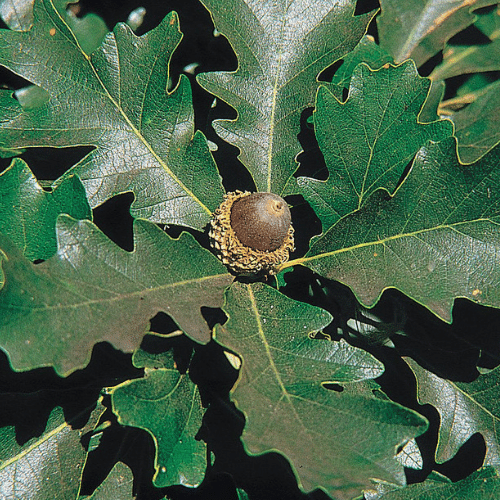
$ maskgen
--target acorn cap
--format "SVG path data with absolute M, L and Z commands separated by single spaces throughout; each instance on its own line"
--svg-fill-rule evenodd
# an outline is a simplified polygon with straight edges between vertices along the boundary
M 254 193 L 237 191 L 227 193 L 222 204 L 214 212 L 209 233 L 210 241 L 212 247 L 221 261 L 231 270 L 236 273 L 249 275 L 258 273 L 275 274 L 279 266 L 288 260 L 290 251 L 294 250 L 293 228 L 291 224 L 291 216 L 287 203 L 280 196 L 270 193 Z

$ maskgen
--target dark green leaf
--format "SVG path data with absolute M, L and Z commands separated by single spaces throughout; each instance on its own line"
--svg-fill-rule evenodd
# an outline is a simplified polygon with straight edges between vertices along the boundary
M 409 0 L 403 2 L 399 0 L 380 0 L 382 14 L 377 18 L 377 25 L 380 38 L 380 45 L 391 54 L 398 63 L 411 58 L 420 66 L 443 48 L 448 39 L 471 24 L 477 19 L 472 10 L 497 3 L 496 0 Z
M 500 306 L 500 268 L 497 263 L 500 252 L 500 191 L 499 148 L 494 149 L 473 166 L 462 166 L 456 156 L 454 139 L 449 139 L 439 144 L 431 144 L 421 149 L 406 180 L 391 199 L 382 191 L 375 193 L 362 209 L 344 218 L 315 240 L 305 257 L 285 264 L 284 268 L 297 264 L 303 264 L 325 277 L 337 280 L 351 287 L 360 301 L 368 307 L 376 303 L 384 289 L 394 287 L 421 303 L 445 320 L 450 321 L 453 302 L 456 297 L 465 297 L 485 305 Z
M 184 233 L 176 240 L 169 237 L 154 225 L 143 221 L 135 221 L 135 250 L 129 253 L 123 250 L 109 240 L 89 221 L 75 221 L 62 215 L 57 222 L 58 253 L 40 265 L 30 264 L 6 242 L 0 243 L 0 247 L 6 255 L 3 264 L 6 282 L 0 293 L 0 345 L 8 353 L 14 370 L 26 370 L 41 366 L 51 365 L 62 375 L 86 365 L 94 343 L 106 340 L 124 351 L 136 350 L 148 328 L 148 320 L 159 311 L 167 312 L 187 334 L 196 341 L 204 343 L 210 341 L 210 331 L 200 311 L 200 306 L 221 307 L 224 288 L 234 279 L 216 257 L 200 246 L 191 235 Z
M 114 388 L 111 393 L 113 409 L 120 423 L 144 429 L 153 437 L 156 448 L 154 485 L 158 487 L 163 487 L 178 483 L 188 486 L 197 486 L 203 479 L 206 466 L 206 451 L 204 443 L 195 439 L 196 434 L 200 427 L 203 414 L 203 409 L 196 385 L 192 383 L 187 375 L 181 375 L 177 370 L 170 368 L 149 368 L 146 362 L 146 378 L 128 381 Z M 144 355 L 139 356 L 144 361 Z
M 157 222 L 178 224 L 202 229 L 222 199 L 223 191 L 217 171 L 204 137 L 200 132 L 195 132 L 190 86 L 187 78 L 182 77 L 176 90 L 170 94 L 166 93 L 169 60 L 181 37 L 176 15 L 171 14 L 155 29 L 140 37 L 135 36 L 129 27 L 120 23 L 105 39 L 101 47 L 89 57 L 85 54 L 73 33 L 49 0 L 36 0 L 34 7 L 34 26 L 29 32 L 0 31 L 0 63 L 48 92 L 50 96 L 48 103 L 34 109 L 20 110 L 14 118 L 11 111 L 2 120 L 0 131 L 0 145 L 11 149 L 32 146 L 62 146 L 91 145 L 97 147 L 71 170 L 70 175 L 77 173 L 86 189 L 91 206 L 95 207 L 117 194 L 133 190 L 135 197 L 131 210 L 134 216 Z
M 418 116 L 427 96 L 430 84 L 428 79 L 419 77 L 413 62 L 409 61 L 397 67 L 390 66 L 373 72 L 365 63 L 357 66 L 352 76 L 348 100 L 343 104 L 325 87 L 319 88 L 314 119 L 317 140 L 329 170 L 329 177 L 327 182 L 300 176 L 297 181 L 305 197 L 312 205 L 321 221 L 325 231 L 342 217 L 362 207 L 366 199 L 377 189 L 384 188 L 393 193 L 408 163 L 422 145 L 431 140 L 438 141 L 452 135 L 453 129 L 450 121 L 441 121 L 425 124 L 419 122 Z
M 307 106 L 312 106 L 317 87 L 317 77 L 320 72 L 352 49 L 363 35 L 371 15 L 353 16 L 356 2 L 352 0 L 295 0 L 285 3 L 275 0 L 264 4 L 250 0 L 233 0 L 228 3 L 217 0 L 201 0 L 211 12 L 216 28 L 227 37 L 238 57 L 239 66 L 235 72 L 206 73 L 198 76 L 199 84 L 232 106 L 238 113 L 237 120 L 216 120 L 213 126 L 222 138 L 240 149 L 240 159 L 252 174 L 258 190 L 282 194 L 287 182 L 297 167 L 294 157 L 301 151 L 297 136 L 300 130 L 300 115 Z
M 0 174 L 0 232 L 10 238 L 29 260 L 47 259 L 57 251 L 56 232 L 56 220 L 59 214 L 65 213 L 77 219 L 90 219 L 92 214 L 85 195 L 85 190 L 77 177 L 69 176 L 60 185 L 50 192 L 45 191 L 38 183 L 36 179 L 24 161 L 17 159 L 11 163 L 9 168 Z
M 243 361 L 238 382 L 232 395 L 240 409 L 245 413 L 247 420 L 242 439 L 250 452 L 259 453 L 274 449 L 283 452 L 290 460 L 304 489 L 322 486 L 339 499 L 350 498 L 370 482 L 369 478 L 376 477 L 405 484 L 403 470 L 394 457 L 396 446 L 425 431 L 426 421 L 415 413 L 389 401 L 377 398 L 371 391 L 359 391 L 356 387 L 339 392 L 326 390 L 320 383 L 327 381 L 345 384 L 353 381 L 370 379 L 382 373 L 382 365 L 368 353 L 344 343 L 310 339 L 307 334 L 328 325 L 330 316 L 319 308 L 289 299 L 277 291 L 263 284 L 244 285 L 236 283 L 228 290 L 224 309 L 230 318 L 226 324 L 216 327 L 216 339 L 223 344 L 241 355 Z
M 44 431 L 40 436 L 31 439 L 22 445 L 18 444 L 15 427 L 11 426 L 0 428 L 0 492 L 1 498 L 8 499 L 65 500 L 76 499 L 80 488 L 81 477 L 87 454 L 81 442 L 82 436 L 93 430 L 105 408 L 99 403 L 92 413 L 86 425 L 82 428 L 72 428 L 73 422 L 65 422 L 63 411 L 60 407 L 55 408 L 50 415 Z
M 481 433 L 486 441 L 487 449 L 485 460 L 486 465 L 500 466 L 500 442 L 498 436 L 500 432 L 500 367 L 482 375 L 471 383 L 455 382 L 441 378 L 425 369 L 410 359 L 406 359 L 417 379 L 417 396 L 421 404 L 430 404 L 436 407 L 440 415 L 441 419 L 438 444 L 436 452 L 436 462 L 441 463 L 453 458 L 463 444 L 476 432 Z

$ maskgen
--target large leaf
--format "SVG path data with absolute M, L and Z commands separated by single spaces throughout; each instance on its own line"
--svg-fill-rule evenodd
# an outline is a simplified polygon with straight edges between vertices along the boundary
M 144 429 L 152 436 L 156 448 L 154 485 L 158 487 L 162 487 L 180 483 L 184 485 L 195 486 L 199 485 L 203 479 L 206 467 L 206 449 L 204 443 L 194 438 L 200 427 L 204 411 L 201 402 L 197 387 L 186 374 L 181 374 L 175 369 L 171 352 L 165 353 L 163 367 L 159 368 L 157 357 L 153 356 L 148 361 L 147 354 L 139 350 L 134 356 L 134 365 L 140 368 L 146 368 L 145 378 L 128 381 L 114 388 L 111 393 L 113 409 L 120 423 Z
M 364 64 L 358 65 L 352 74 L 348 99 L 345 103 L 340 102 L 325 86 L 318 91 L 314 121 L 317 140 L 329 171 L 327 182 L 300 176 L 297 181 L 301 191 L 320 217 L 325 231 L 345 215 L 362 207 L 366 199 L 377 189 L 384 188 L 393 193 L 408 163 L 421 146 L 430 140 L 438 141 L 452 135 L 453 129 L 450 121 L 440 121 L 427 124 L 420 123 L 418 117 L 427 95 L 431 83 L 428 79 L 419 77 L 413 62 L 409 61 L 397 67 L 389 67 L 374 71 Z
M 394 287 L 421 303 L 445 320 L 450 321 L 453 302 L 456 297 L 463 297 L 487 305 L 500 306 L 500 268 L 497 263 L 500 250 L 500 172 L 498 165 L 500 158 L 500 148 L 496 148 L 472 166 L 461 165 L 456 156 L 454 139 L 449 139 L 441 143 L 428 145 L 420 151 L 406 180 L 391 199 L 384 191 L 376 192 L 362 209 L 342 219 L 314 241 L 306 256 L 287 263 L 283 268 L 302 263 L 325 277 L 337 280 L 350 286 L 363 304 L 369 307 L 376 303 L 384 289 Z
M 65 422 L 63 411 L 60 407 L 54 409 L 49 418 L 45 429 L 39 437 L 34 437 L 22 445 L 17 443 L 15 426 L 8 426 L 0 429 L 0 497 L 6 499 L 37 500 L 41 499 L 62 500 L 69 500 L 78 498 L 82 472 L 88 454 L 80 441 L 83 435 L 93 430 L 105 408 L 99 404 L 94 410 L 85 426 L 81 428 L 72 428 L 73 422 Z
M 477 432 L 481 433 L 486 441 L 487 449 L 485 460 L 486 465 L 500 466 L 500 443 L 499 439 L 500 427 L 500 367 L 481 375 L 472 383 L 455 382 L 441 378 L 425 369 L 410 359 L 406 359 L 417 379 L 417 394 L 420 404 L 432 404 L 439 412 L 441 419 L 436 457 L 436 461 L 440 463 L 451 459 L 468 439 Z
M 396 489 L 383 494 L 371 493 L 365 494 L 366 500 L 465 500 L 495 500 L 499 498 L 500 492 L 500 479 L 494 468 L 483 468 L 474 472 L 464 479 L 453 483 L 451 481 L 441 477 L 429 479 L 421 483 L 413 484 L 401 489 Z M 380 489 L 383 491 L 383 484 Z
M 477 19 L 473 12 L 476 9 L 497 3 L 497 0 L 410 0 L 402 2 L 398 0 L 381 0 L 381 14 L 377 20 L 381 46 L 391 54 L 396 62 L 401 62 L 411 57 L 419 67 L 443 48 L 447 40 L 457 33 L 471 24 Z
M 62 215 L 57 222 L 58 253 L 40 265 L 32 265 L 7 242 L 0 241 L 0 247 L 6 256 L 3 265 L 6 283 L 0 293 L 0 345 L 8 353 L 14 370 L 26 370 L 41 366 L 51 365 L 63 375 L 83 366 L 88 362 L 93 344 L 106 340 L 124 351 L 136 350 L 148 328 L 148 322 L 159 310 L 168 313 L 191 338 L 204 343 L 210 341 L 210 331 L 200 311 L 200 306 L 219 307 L 222 303 L 223 291 L 233 279 L 216 257 L 200 246 L 190 234 L 183 233 L 178 240 L 172 239 L 154 225 L 145 221 L 135 221 L 135 250 L 129 253 L 116 246 L 89 221 L 75 221 Z
M 134 216 L 159 222 L 180 224 L 200 229 L 207 223 L 212 212 L 221 201 L 223 192 L 219 176 L 203 135 L 195 133 L 189 81 L 182 77 L 176 90 L 170 94 L 166 93 L 169 60 L 181 37 L 176 15 L 171 13 L 156 29 L 138 38 L 127 25 L 119 24 L 112 34 L 107 35 L 101 47 L 88 57 L 50 0 L 36 0 L 34 7 L 34 26 L 29 32 L 0 31 L 0 63 L 48 92 L 51 99 L 43 106 L 19 111 L 13 119 L 11 113 L 1 121 L 0 144 L 8 147 L 93 145 L 97 147 L 71 170 L 70 174 L 78 174 L 86 189 L 91 206 L 95 207 L 118 193 L 133 191 L 135 195 L 131 210 Z
M 57 251 L 56 232 L 56 220 L 59 214 L 64 213 L 78 219 L 91 219 L 91 213 L 82 184 L 76 176 L 69 176 L 56 188 L 48 192 L 41 187 L 27 165 L 21 160 L 17 159 L 12 162 L 9 168 L 0 174 L 0 232 L 10 238 L 29 260 L 47 259 Z
M 320 72 L 352 49 L 363 35 L 370 15 L 353 16 L 356 2 L 352 0 L 294 0 L 287 2 L 272 0 L 264 4 L 259 0 L 232 0 L 228 3 L 217 0 L 201 0 L 211 12 L 216 28 L 227 37 L 238 57 L 239 66 L 235 72 L 221 72 L 198 75 L 198 81 L 203 87 L 231 105 L 238 113 L 236 120 L 216 120 L 213 127 L 222 138 L 240 149 L 240 159 L 251 173 L 259 191 L 271 191 L 281 195 L 287 181 L 298 167 L 293 158 L 301 151 L 297 136 L 300 130 L 300 117 L 303 110 L 312 105 L 317 87 L 317 77 Z
M 339 392 L 323 389 L 320 382 L 329 381 L 343 384 L 373 378 L 383 373 L 382 365 L 365 351 L 352 347 L 343 341 L 314 340 L 308 337 L 308 332 L 320 329 L 330 321 L 329 314 L 316 307 L 294 301 L 264 284 L 235 284 L 228 290 L 224 309 L 230 318 L 225 325 L 216 327 L 216 339 L 242 356 L 240 376 L 232 395 L 238 407 L 245 413 L 247 420 L 243 435 L 244 444 L 253 454 L 278 449 L 289 458 L 304 488 L 324 487 L 337 498 L 350 498 L 364 486 L 370 484 L 369 478 L 376 477 L 405 484 L 402 467 L 394 458 L 396 446 L 423 432 L 427 426 L 425 420 L 413 412 L 386 400 L 378 399 L 369 391 L 369 396 L 356 394 L 356 390 Z

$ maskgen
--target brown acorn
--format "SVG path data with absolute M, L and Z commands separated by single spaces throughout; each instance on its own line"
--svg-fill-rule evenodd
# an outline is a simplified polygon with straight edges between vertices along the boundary
M 254 193 L 237 191 L 227 193 L 222 204 L 217 208 L 213 215 L 209 235 L 211 244 L 220 260 L 231 270 L 236 273 L 249 275 L 258 273 L 275 274 L 279 266 L 288 260 L 290 251 L 294 250 L 293 228 L 291 224 L 291 216 L 287 203 L 280 196 L 270 193 Z

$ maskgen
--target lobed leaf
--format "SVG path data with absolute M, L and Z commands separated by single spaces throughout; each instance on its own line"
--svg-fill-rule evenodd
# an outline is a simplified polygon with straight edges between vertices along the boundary
M 473 11 L 477 9 L 498 3 L 494 0 L 411 0 L 404 2 L 396 0 L 381 0 L 381 14 L 377 19 L 377 24 L 380 40 L 380 45 L 392 55 L 396 63 L 400 63 L 405 60 L 410 58 L 414 60 L 417 66 L 420 66 L 442 49 L 447 41 L 454 35 L 473 23 L 477 18 Z
M 60 374 L 66 374 L 85 365 L 89 360 L 92 347 L 96 342 L 107 341 L 123 351 L 132 351 L 138 347 L 152 317 L 161 310 L 169 314 L 192 339 L 205 344 L 210 340 L 210 330 L 200 311 L 201 306 L 218 307 L 222 304 L 223 292 L 233 279 L 216 257 L 200 246 L 191 235 L 184 233 L 177 240 L 172 239 L 155 226 L 145 221 L 136 221 L 134 227 L 135 250 L 129 253 L 116 246 L 89 221 L 75 221 L 62 215 L 57 223 L 58 253 L 40 265 L 32 265 L 7 242 L 0 239 L 0 247 L 4 254 L 3 270 L 6 282 L 0 293 L 0 346 L 8 355 L 15 371 L 50 365 Z
M 428 308 L 444 320 L 449 321 L 455 297 L 463 297 L 485 305 L 500 306 L 500 269 L 497 264 L 500 253 L 500 201 L 499 194 L 500 172 L 497 166 L 500 159 L 500 148 L 494 149 L 473 166 L 462 166 L 456 157 L 454 140 L 450 138 L 442 143 L 428 145 L 421 149 L 406 180 L 390 199 L 383 191 L 375 192 L 362 209 L 345 217 L 314 241 L 305 257 L 285 264 L 283 268 L 302 263 L 322 276 L 337 280 L 350 286 L 362 304 L 369 307 L 375 304 L 384 290 L 390 287 L 396 288 Z
M 45 428 L 39 437 L 35 437 L 22 444 L 17 443 L 15 426 L 7 426 L 0 429 L 0 494 L 2 498 L 36 498 L 49 498 L 55 500 L 66 500 L 78 497 L 82 472 L 88 454 L 80 441 L 83 435 L 93 430 L 105 409 L 102 405 L 98 404 L 91 414 L 85 426 L 81 428 L 72 428 L 73 422 L 65 422 L 63 411 L 60 407 L 55 408 L 50 415 Z
M 178 224 L 200 229 L 209 221 L 211 213 L 222 200 L 223 188 L 204 136 L 195 131 L 190 87 L 187 78 L 182 76 L 175 91 L 167 93 L 169 59 L 181 39 L 176 14 L 169 14 L 156 29 L 140 37 L 135 36 L 128 26 L 120 24 L 105 39 L 102 45 L 88 57 L 73 32 L 50 0 L 36 0 L 34 6 L 34 24 L 30 32 L 0 31 L 0 64 L 47 91 L 51 98 L 46 104 L 30 109 L 18 109 L 14 117 L 11 111 L 0 119 L 0 146 L 8 149 L 41 146 L 59 147 L 89 145 L 97 147 L 70 170 L 68 175 L 77 174 L 85 187 L 91 207 L 95 207 L 117 194 L 132 190 L 135 196 L 131 211 L 134 216 L 157 222 Z
M 14 159 L 8 169 L 0 174 L 0 232 L 9 238 L 22 252 L 28 260 L 47 259 L 57 251 L 56 230 L 56 219 L 62 212 L 78 219 L 91 219 L 92 214 L 86 198 L 84 189 L 78 178 L 74 176 L 68 176 L 59 186 L 48 192 L 41 187 L 25 162 L 19 159 Z
M 228 3 L 215 0 L 201 0 L 211 13 L 216 28 L 227 37 L 238 57 L 239 68 L 233 72 L 217 72 L 198 75 L 198 81 L 204 88 L 232 106 L 238 113 L 236 120 L 217 120 L 212 124 L 220 137 L 240 149 L 240 159 L 251 173 L 258 191 L 270 191 L 282 195 L 288 180 L 297 168 L 294 158 L 301 151 L 297 136 L 300 130 L 300 117 L 305 107 L 312 106 L 317 86 L 317 77 L 320 72 L 352 49 L 363 35 L 371 15 L 354 16 L 355 0 L 349 0 L 294 0 L 287 2 L 273 0 L 264 4 L 258 0 L 234 0 Z
M 436 462 L 441 463 L 453 458 L 463 444 L 474 434 L 478 432 L 482 434 L 485 440 L 487 448 L 484 464 L 498 467 L 500 463 L 500 444 L 498 436 L 500 431 L 500 369 L 498 368 L 480 376 L 471 383 L 457 382 L 443 379 L 421 367 L 410 359 L 406 359 L 417 380 L 417 396 L 420 403 L 433 405 L 439 413 L 441 418 L 436 456 Z
M 242 439 L 250 452 L 259 453 L 277 449 L 289 458 L 304 488 L 323 487 L 338 499 L 350 498 L 370 482 L 371 477 L 390 479 L 404 484 L 403 468 L 394 458 L 396 446 L 424 431 L 426 427 L 425 420 L 413 412 L 386 400 L 376 398 L 371 391 L 350 390 L 342 392 L 329 391 L 321 386 L 320 382 L 346 383 L 374 378 L 382 373 L 383 366 L 369 354 L 346 343 L 310 339 L 308 333 L 326 326 L 331 318 L 328 313 L 316 307 L 289 299 L 277 291 L 261 283 L 249 285 L 234 283 L 227 292 L 224 309 L 230 319 L 222 326 L 216 326 L 215 333 L 217 341 L 239 353 L 243 360 L 239 378 L 231 396 L 246 416 L 246 424 Z
M 203 479 L 206 466 L 206 449 L 204 443 L 195 439 L 204 413 L 197 387 L 186 374 L 180 374 L 174 367 L 173 359 L 171 359 L 171 368 L 156 368 L 155 359 L 150 370 L 147 363 L 140 363 L 138 367 L 146 367 L 146 376 L 142 379 L 130 380 L 114 388 L 111 393 L 113 411 L 117 416 L 120 423 L 144 429 L 152 436 L 156 447 L 154 485 L 158 487 L 163 487 L 178 483 L 188 486 L 198 486 Z M 139 355 L 144 361 L 144 354 Z
M 430 140 L 438 141 L 452 135 L 453 129 L 450 121 L 438 121 L 427 124 L 419 123 L 419 114 L 428 94 L 430 81 L 419 76 L 413 62 L 409 61 L 397 67 L 390 66 L 373 72 L 365 63 L 357 66 L 351 78 L 349 95 L 345 103 L 340 102 L 326 87 L 320 87 L 318 92 L 314 120 L 316 136 L 329 171 L 327 182 L 300 176 L 297 180 L 300 191 L 316 211 L 325 232 L 342 217 L 362 207 L 366 199 L 378 189 L 383 188 L 393 193 L 408 163 L 417 151 Z

